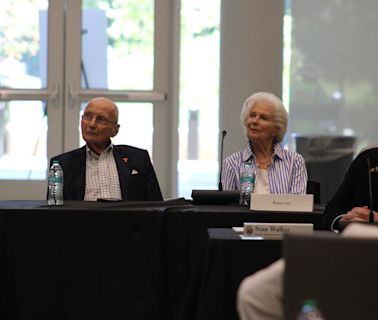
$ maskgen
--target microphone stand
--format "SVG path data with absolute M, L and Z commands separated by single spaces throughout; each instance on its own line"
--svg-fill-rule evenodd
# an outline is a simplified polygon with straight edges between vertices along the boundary
M 222 134 L 221 140 L 221 144 L 220 159 L 219 172 L 219 176 L 218 191 L 223 191 L 222 181 L 222 177 L 223 155 L 223 151 L 224 139 L 227 133 L 225 130 L 223 130 L 221 136 Z
M 372 188 L 371 173 L 371 169 L 370 160 L 371 159 L 367 158 L 368 172 L 369 191 L 369 204 L 370 208 L 369 219 L 369 223 L 374 223 L 374 218 L 373 205 Z

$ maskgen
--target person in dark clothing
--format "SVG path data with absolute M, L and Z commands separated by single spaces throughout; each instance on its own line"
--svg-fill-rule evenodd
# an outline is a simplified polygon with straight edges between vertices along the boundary
M 117 135 L 120 126 L 118 122 L 118 109 L 114 102 L 106 98 L 97 98 L 90 100 L 82 115 L 81 124 L 82 137 L 86 141 L 86 145 L 78 149 L 73 150 L 54 157 L 50 160 L 50 166 L 54 160 L 58 160 L 64 172 L 64 200 L 81 200 L 94 201 L 99 200 L 158 201 L 163 200 L 161 192 L 157 178 L 148 153 L 146 150 L 126 145 L 112 145 L 111 138 Z

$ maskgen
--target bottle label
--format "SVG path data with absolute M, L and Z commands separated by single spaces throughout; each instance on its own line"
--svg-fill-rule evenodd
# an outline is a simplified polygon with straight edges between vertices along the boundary
M 254 181 L 254 180 L 252 176 L 241 176 L 240 178 L 240 182 L 241 184 L 246 183 L 253 183 Z
M 51 176 L 50 178 L 49 176 L 49 181 L 53 183 L 62 183 L 62 181 L 63 181 L 61 176 Z

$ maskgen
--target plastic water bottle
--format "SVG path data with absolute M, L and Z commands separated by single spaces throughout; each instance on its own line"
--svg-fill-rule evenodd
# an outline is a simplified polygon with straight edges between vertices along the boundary
M 49 170 L 48 181 L 48 205 L 54 206 L 55 205 L 63 205 L 63 170 L 59 164 L 59 160 L 53 160 L 53 164 Z
M 240 191 L 239 204 L 247 206 L 251 205 L 250 204 L 251 193 L 254 191 L 255 180 L 255 176 L 252 170 L 252 166 L 251 162 L 247 161 L 243 163 L 243 165 L 240 176 Z
M 316 301 L 312 299 L 309 299 L 304 301 L 303 305 L 299 313 L 296 318 L 296 320 L 325 320 L 320 310 L 318 309 Z

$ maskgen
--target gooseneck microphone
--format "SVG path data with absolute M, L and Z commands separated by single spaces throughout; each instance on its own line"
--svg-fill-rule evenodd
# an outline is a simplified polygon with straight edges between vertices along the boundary
M 370 159 L 368 158 L 367 157 L 368 175 L 368 179 L 369 185 L 368 183 L 369 189 L 369 208 L 370 206 L 369 221 L 370 223 L 374 223 L 373 203 L 372 189 L 372 185 L 371 168 Z
M 234 204 L 239 203 L 240 190 L 223 190 L 222 181 L 223 157 L 223 151 L 224 139 L 227 133 L 224 129 L 221 133 L 220 150 L 219 178 L 218 190 L 192 190 L 192 194 L 193 204 L 214 204 L 218 205 L 223 204 Z
M 219 178 L 218 189 L 219 191 L 223 191 L 222 180 L 222 176 L 223 158 L 223 151 L 224 139 L 227 133 L 224 129 L 221 134 L 221 147 L 220 156 L 219 173 Z

